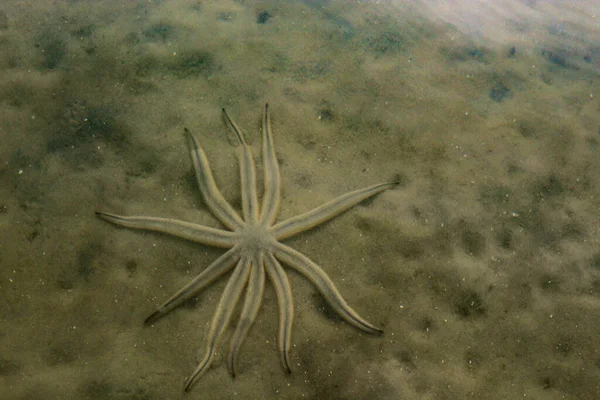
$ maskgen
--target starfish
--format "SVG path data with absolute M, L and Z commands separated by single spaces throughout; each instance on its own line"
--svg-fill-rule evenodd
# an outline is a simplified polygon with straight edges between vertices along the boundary
M 280 262 L 297 271 L 314 285 L 337 314 L 348 323 L 369 334 L 380 334 L 384 332 L 368 322 L 349 306 L 325 271 L 303 254 L 282 243 L 283 240 L 321 224 L 366 199 L 395 186 L 397 182 L 381 183 L 342 195 L 312 210 L 276 223 L 280 199 L 280 175 L 270 123 L 268 104 L 265 104 L 262 124 L 262 146 L 264 169 L 264 193 L 261 207 L 258 202 L 255 167 L 251 150 L 236 123 L 222 110 L 225 122 L 235 134 L 239 142 L 239 156 L 243 219 L 224 198 L 216 184 L 205 153 L 195 136 L 186 128 L 184 129 L 200 192 L 211 211 L 229 231 L 174 219 L 142 216 L 124 216 L 102 211 L 95 212 L 102 219 L 123 227 L 160 232 L 202 244 L 229 249 L 192 280 L 162 304 L 144 322 L 151 324 L 195 295 L 225 273 L 233 270 L 216 309 L 208 336 L 205 355 L 184 385 L 186 393 L 210 367 L 221 339 L 228 326 L 234 309 L 245 287 L 245 298 L 239 321 L 231 340 L 227 364 L 230 375 L 234 377 L 236 373 L 236 356 L 260 308 L 267 275 L 274 287 L 279 308 L 279 326 L 278 341 L 281 363 L 286 372 L 291 372 L 289 357 L 293 317 L 293 301 L 290 283 Z

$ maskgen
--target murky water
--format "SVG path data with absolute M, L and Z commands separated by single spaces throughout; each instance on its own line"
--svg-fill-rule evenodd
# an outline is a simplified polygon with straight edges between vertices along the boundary
M 600 55 L 599 6 L 594 1 L 364 1 L 5 1 L 0 6 L 0 399 L 173 399 L 177 398 L 302 399 L 594 399 L 600 397 L 600 157 Z M 182 128 L 190 128 L 203 144 L 223 195 L 237 208 L 241 206 L 236 141 L 220 119 L 223 106 L 238 121 L 256 154 L 260 153 L 261 109 L 268 101 L 282 177 L 281 219 L 301 213 L 348 191 L 382 181 L 400 180 L 401 185 L 351 210 L 323 226 L 286 242 L 322 266 L 358 313 L 385 331 L 382 337 L 369 336 L 342 322 L 307 281 L 290 271 L 295 310 L 291 375 L 281 369 L 277 347 L 278 307 L 274 291 L 268 286 L 260 313 L 241 351 L 236 379 L 229 377 L 225 363 L 229 339 L 225 337 L 214 365 L 187 396 L 182 392 L 184 380 L 194 370 L 226 278 L 149 327 L 142 322 L 165 300 L 223 252 L 162 235 L 116 228 L 95 217 L 99 208 L 125 214 L 170 217 L 217 227 L 196 186 Z M 257 157 L 260 185 L 262 161 Z

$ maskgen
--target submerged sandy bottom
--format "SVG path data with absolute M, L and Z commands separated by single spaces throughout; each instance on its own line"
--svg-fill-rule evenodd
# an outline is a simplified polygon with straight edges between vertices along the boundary
M 401 9 L 375 3 L 319 2 L 104 2 L 32 2 L 26 12 L 22 1 L 0 6 L 0 383 L 2 399 L 91 399 L 260 398 L 325 399 L 596 398 L 600 395 L 598 337 L 600 327 L 599 160 L 600 121 L 598 36 L 593 37 L 583 14 L 579 23 L 529 25 L 521 20 L 504 26 L 506 37 L 473 36 L 433 17 L 436 9 Z M 221 121 L 220 108 L 224 106 L 243 128 L 256 154 L 260 154 L 261 107 L 269 101 L 283 185 L 280 219 L 298 214 L 348 191 L 382 181 L 400 180 L 402 184 L 319 228 L 286 242 L 325 268 L 348 301 L 363 317 L 386 330 L 382 337 L 367 336 L 339 320 L 307 281 L 290 271 L 295 310 L 291 376 L 282 372 L 277 351 L 278 308 L 272 287 L 267 287 L 262 309 L 239 358 L 238 377 L 229 378 L 224 361 L 228 336 L 212 368 L 188 395 L 182 394 L 183 381 L 193 370 L 225 281 L 219 282 L 150 327 L 142 322 L 161 303 L 223 252 L 161 235 L 116 228 L 94 217 L 99 208 L 121 213 L 171 217 L 219 227 L 202 201 L 196 187 L 182 128 L 189 127 L 204 144 L 223 195 L 239 209 L 240 190 L 234 138 Z

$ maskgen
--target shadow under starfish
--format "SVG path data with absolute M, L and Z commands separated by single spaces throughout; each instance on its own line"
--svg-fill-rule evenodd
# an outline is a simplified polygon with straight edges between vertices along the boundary
M 114 224 L 129 228 L 161 232 L 198 243 L 229 249 L 190 282 L 163 303 L 144 322 L 150 324 L 189 299 L 227 272 L 233 271 L 219 302 L 211 324 L 205 355 L 186 382 L 184 390 L 188 392 L 197 381 L 211 366 L 218 345 L 227 327 L 238 300 L 246 287 L 246 295 L 237 327 L 232 336 L 227 363 L 230 374 L 235 377 L 236 357 L 261 305 L 267 275 L 274 286 L 279 307 L 279 327 L 278 342 L 282 366 L 287 372 L 291 372 L 289 360 L 293 317 L 293 301 L 290 283 L 280 261 L 295 270 L 308 279 L 318 290 L 335 311 L 348 323 L 370 334 L 381 334 L 382 330 L 369 323 L 350 307 L 324 270 L 305 256 L 280 241 L 321 224 L 366 199 L 395 186 L 397 182 L 381 183 L 345 194 L 303 214 L 276 223 L 280 196 L 280 174 L 273 141 L 267 103 L 264 110 L 262 136 L 262 147 L 264 167 L 264 193 L 260 208 L 258 200 L 255 167 L 251 151 L 237 125 L 223 108 L 223 115 L 226 123 L 236 135 L 239 142 L 239 154 L 243 219 L 224 198 L 216 184 L 205 153 L 198 141 L 186 128 L 185 132 L 199 187 L 205 201 L 211 211 L 229 230 L 217 229 L 193 223 L 166 218 L 139 216 L 122 216 L 107 212 L 96 212 L 99 217 Z

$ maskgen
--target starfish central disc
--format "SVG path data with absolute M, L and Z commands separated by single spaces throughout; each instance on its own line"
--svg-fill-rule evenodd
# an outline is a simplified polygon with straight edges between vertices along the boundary
M 263 250 L 267 250 L 271 248 L 273 243 L 275 242 L 273 236 L 265 226 L 258 223 L 249 223 L 241 230 L 238 245 L 242 251 L 253 251 L 255 252 Z

